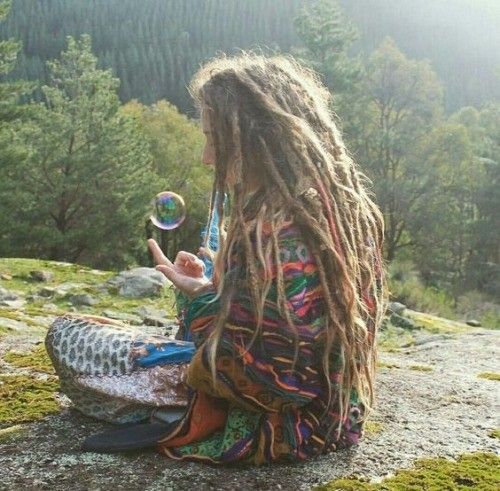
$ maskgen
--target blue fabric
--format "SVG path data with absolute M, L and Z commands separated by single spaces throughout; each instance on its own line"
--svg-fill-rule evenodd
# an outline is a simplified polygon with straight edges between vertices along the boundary
M 150 367 L 158 365 L 186 363 L 190 362 L 195 352 L 195 348 L 194 343 L 183 341 L 171 341 L 156 343 L 148 343 L 140 341 L 134 342 L 134 347 L 144 347 L 147 351 L 147 355 L 140 356 L 134 361 L 141 367 Z
M 208 243 L 211 249 L 215 251 L 219 248 L 218 237 L 218 229 L 219 217 L 216 209 L 214 208 L 212 215 L 212 218 L 210 222 L 210 227 L 208 231 Z M 213 266 L 212 262 L 209 258 L 205 257 L 201 257 L 201 259 L 204 263 L 206 268 L 206 272 L 205 273 L 208 278 L 211 278 L 213 273 Z M 207 228 L 206 226 L 202 228 L 201 234 L 202 244 L 206 243 L 205 242 L 205 238 L 207 234 Z M 228 199 L 226 194 L 224 205 L 227 206 Z

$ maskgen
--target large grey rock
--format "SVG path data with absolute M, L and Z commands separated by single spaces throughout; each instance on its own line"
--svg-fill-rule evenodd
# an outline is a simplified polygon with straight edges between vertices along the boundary
M 388 305 L 388 310 L 391 314 L 392 313 L 400 315 L 403 315 L 406 309 L 406 305 L 403 304 L 399 302 L 389 302 Z
M 64 283 L 58 284 L 56 289 L 57 291 L 57 295 L 59 295 L 63 296 L 67 294 L 72 291 L 79 290 L 80 290 L 85 287 L 86 287 L 86 285 L 82 283 L 77 283 L 66 282 Z
M 74 306 L 89 306 L 96 305 L 100 301 L 88 294 L 80 294 L 78 295 L 72 295 L 69 299 L 70 303 Z
M 1 287 L 0 288 L 0 301 L 14 301 L 19 299 L 19 295 L 15 293 Z
M 466 319 L 466 324 L 473 327 L 481 327 L 481 323 L 477 320 L 473 319 L 468 319 L 467 321 Z
M 42 288 L 37 292 L 37 295 L 41 297 L 50 298 L 56 295 L 56 288 L 46 286 Z
M 156 309 L 152 307 L 146 306 L 140 306 L 134 310 L 135 313 L 141 317 L 141 319 L 144 319 L 148 317 L 159 317 L 163 318 L 167 317 L 168 314 L 166 310 L 162 310 Z
M 52 273 L 48 271 L 39 270 L 35 270 L 30 272 L 30 276 L 32 280 L 42 282 L 48 282 L 52 280 L 53 278 L 53 273 Z
M 139 267 L 127 271 L 123 271 L 107 282 L 108 285 L 118 289 L 118 293 L 122 296 L 130 298 L 135 298 L 150 297 L 159 295 L 164 286 L 170 283 L 162 273 L 153 268 Z

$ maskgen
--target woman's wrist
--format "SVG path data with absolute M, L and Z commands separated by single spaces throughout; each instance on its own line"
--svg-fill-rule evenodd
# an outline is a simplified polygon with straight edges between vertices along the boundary
M 202 295 L 211 291 L 215 291 L 215 287 L 212 281 L 208 281 L 206 284 L 198 288 L 194 291 L 189 293 L 185 293 L 186 296 L 191 300 L 192 300 Z

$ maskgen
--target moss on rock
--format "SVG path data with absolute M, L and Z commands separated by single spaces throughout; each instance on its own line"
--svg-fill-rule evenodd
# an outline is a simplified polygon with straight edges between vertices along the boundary
M 416 365 L 411 365 L 408 367 L 410 370 L 426 372 L 431 371 L 435 370 L 434 369 L 432 366 L 424 365 L 420 365 L 414 364 Z
M 479 376 L 477 377 L 489 380 L 499 381 L 500 379 L 500 373 L 494 372 L 483 372 L 477 375 Z
M 349 478 L 339 479 L 314 489 L 318 491 L 375 491 L 379 490 L 390 491 L 427 490 L 468 490 L 497 491 L 500 480 L 500 457 L 492 453 L 484 452 L 477 452 L 463 455 L 456 460 L 443 458 L 427 458 L 416 461 L 414 468 L 398 470 L 394 476 L 386 479 L 379 483 L 371 483 L 361 478 Z
M 59 411 L 59 406 L 55 398 L 55 393 L 59 385 L 56 377 L 51 377 L 45 380 L 39 380 L 29 376 L 21 375 L 8 375 L 2 374 L 0 377 L 0 425 L 7 425 L 29 422 L 38 420 L 48 415 Z
M 0 443 L 13 440 L 20 437 L 24 435 L 26 431 L 26 425 L 20 425 L 16 424 L 16 425 L 5 427 L 7 428 L 0 429 Z
M 55 373 L 52 363 L 43 344 L 39 344 L 35 349 L 30 352 L 26 353 L 8 352 L 3 357 L 4 361 L 16 367 L 32 369 L 34 371 L 54 375 Z
M 378 368 L 385 368 L 390 369 L 397 368 L 401 368 L 400 365 L 399 365 L 395 363 L 391 363 L 380 361 L 377 365 Z
M 492 438 L 500 439 L 500 428 L 496 428 L 496 429 L 491 430 L 488 434 L 489 437 Z
M 12 309 L 0 308 L 0 318 L 3 318 L 12 320 L 25 323 L 26 325 L 34 327 L 40 327 L 40 323 L 33 319 L 23 314 L 20 310 Z
M 378 343 L 380 349 L 387 352 L 398 352 L 405 346 L 411 346 L 415 341 L 414 335 L 409 331 L 393 325 L 389 322 L 388 322 L 385 329 L 380 332 Z
M 471 331 L 471 327 L 462 322 L 460 322 L 448 319 L 431 314 L 407 309 L 404 314 L 416 323 L 415 324 L 429 332 L 437 334 L 452 333 L 462 333 Z
M 365 422 L 364 429 L 366 435 L 373 435 L 378 434 L 382 432 L 384 428 L 384 426 L 381 422 L 368 420 L 370 421 Z

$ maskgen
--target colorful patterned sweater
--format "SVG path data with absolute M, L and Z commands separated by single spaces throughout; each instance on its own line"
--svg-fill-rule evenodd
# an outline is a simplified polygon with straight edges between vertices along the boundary
M 229 316 L 224 328 L 219 346 L 217 362 L 217 376 L 214 384 L 208 361 L 207 339 L 214 326 L 214 319 L 220 307 L 219 301 L 214 301 L 215 292 L 206 293 L 194 299 L 187 307 L 184 321 L 198 349 L 189 367 L 187 382 L 193 390 L 188 411 L 175 430 L 159 444 L 159 449 L 171 458 L 206 461 L 216 463 L 243 461 L 259 464 L 282 460 L 303 460 L 321 453 L 356 444 L 362 433 L 363 407 L 353 390 L 348 418 L 342 422 L 340 435 L 328 432 L 331 422 L 339 422 L 339 414 L 332 410 L 326 412 L 327 388 L 321 368 L 322 341 L 325 334 L 325 310 L 317 267 L 297 228 L 289 222 L 279 233 L 278 237 L 288 308 L 296 329 L 289 325 L 277 307 L 276 268 L 273 267 L 273 282 L 266 298 L 262 331 L 249 349 L 256 322 L 244 276 L 238 274 L 239 286 L 231 302 Z M 334 357 L 332 356 L 330 379 L 334 390 L 341 390 Z M 298 356 L 293 367 L 296 337 L 299 341 Z

